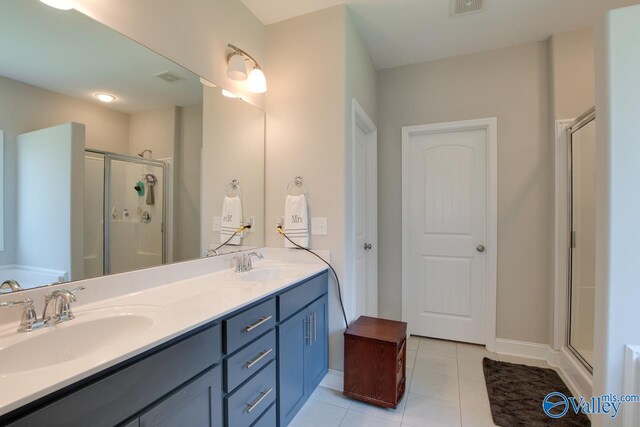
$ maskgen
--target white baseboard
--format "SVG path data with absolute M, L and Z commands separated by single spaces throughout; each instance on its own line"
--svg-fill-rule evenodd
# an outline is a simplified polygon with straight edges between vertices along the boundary
M 496 341 L 496 353 L 500 354 L 516 356 L 547 361 L 551 366 L 558 366 L 559 357 L 559 353 L 546 344 L 534 343 L 514 340 L 502 339 L 498 338 Z
M 343 371 L 329 369 L 327 374 L 321 382 L 320 385 L 327 388 L 335 390 L 341 392 L 343 391 L 343 381 L 344 375 Z
M 550 365 L 556 368 L 569 389 L 575 396 L 592 396 L 592 376 L 576 359 L 565 347 L 559 351 L 552 349 L 549 345 L 512 340 L 502 339 L 496 339 L 496 352 L 499 354 L 509 355 L 541 360 L 545 361 Z

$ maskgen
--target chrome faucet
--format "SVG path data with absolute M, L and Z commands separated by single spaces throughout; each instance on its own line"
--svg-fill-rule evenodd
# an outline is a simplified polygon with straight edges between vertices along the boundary
M 70 291 L 65 289 L 57 290 L 45 296 L 45 304 L 43 312 L 42 321 L 46 324 L 54 324 L 73 319 L 75 317 L 71 310 L 70 304 L 77 301 L 75 293 L 86 288 L 81 287 Z
M 235 262 L 235 272 L 245 272 L 249 271 L 253 269 L 251 257 L 254 256 L 262 260 L 263 255 L 257 252 L 251 252 L 251 253 L 232 258 Z
M 22 288 L 16 280 L 6 280 L 1 284 L 0 285 L 0 289 L 9 289 L 9 292 L 14 292 L 22 290 Z
M 24 305 L 20 324 L 17 331 L 20 332 L 29 332 L 36 329 L 43 327 L 43 323 L 38 320 L 36 312 L 33 303 L 32 299 L 28 298 L 22 301 L 9 301 L 0 303 L 0 307 L 12 307 L 22 305 Z
M 42 318 L 38 319 L 33 303 L 32 299 L 28 298 L 22 301 L 9 301 L 0 303 L 0 307 L 12 307 L 22 305 L 24 306 L 20 323 L 17 332 L 29 332 L 54 325 L 61 322 L 70 320 L 75 318 L 69 305 L 77 300 L 75 293 L 85 289 L 83 286 L 70 291 L 65 289 L 57 290 L 45 296 L 45 304 Z

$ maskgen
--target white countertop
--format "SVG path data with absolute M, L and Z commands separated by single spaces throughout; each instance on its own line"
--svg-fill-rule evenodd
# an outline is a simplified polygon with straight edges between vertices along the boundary
M 219 261 L 215 272 L 85 304 L 73 308 L 76 318 L 52 327 L 28 333 L 16 333 L 16 323 L 0 325 L 0 416 L 24 405 L 142 353 L 198 327 L 204 325 L 327 269 L 325 265 L 309 256 L 302 262 L 291 261 L 291 255 L 275 259 L 267 255 L 264 260 L 254 262 L 253 272 L 236 273 L 229 267 L 221 268 Z M 128 312 L 153 313 L 153 325 L 131 333 L 116 334 L 100 351 L 85 352 L 71 360 L 41 368 L 11 373 L 4 367 L 1 358 L 2 350 L 41 334 L 47 334 L 61 328 L 67 328 L 114 313 Z M 287 274 L 261 281 L 242 281 L 244 276 L 260 270 L 279 269 Z M 76 328 L 79 341 L 91 340 L 91 328 Z M 37 355 L 26 356 L 28 365 L 28 357 L 41 357 L 57 351 L 53 348 L 37 348 Z M 298 254 L 292 258 L 303 259 Z

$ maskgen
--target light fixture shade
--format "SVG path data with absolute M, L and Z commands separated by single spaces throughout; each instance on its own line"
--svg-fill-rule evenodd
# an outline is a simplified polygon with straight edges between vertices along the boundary
M 266 78 L 264 74 L 260 68 L 256 67 L 251 72 L 248 78 L 248 88 L 251 92 L 256 93 L 263 93 L 267 91 L 267 87 Z
M 235 53 L 229 58 L 228 62 L 227 71 L 227 75 L 230 79 L 238 81 L 242 81 L 247 79 L 247 69 L 244 57 L 240 53 Z
M 100 101 L 106 103 L 110 103 L 116 100 L 116 97 L 110 94 L 106 93 L 96 93 L 94 96 Z
M 222 95 L 228 98 L 238 98 L 238 96 L 229 91 L 222 89 L 221 91 Z
M 43 3 L 54 8 L 62 10 L 68 10 L 73 9 L 73 2 L 70 0 L 39 0 Z

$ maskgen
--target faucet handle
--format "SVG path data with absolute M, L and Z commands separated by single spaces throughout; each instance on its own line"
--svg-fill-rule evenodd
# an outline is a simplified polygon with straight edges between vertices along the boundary
M 20 324 L 17 332 L 26 332 L 30 331 L 34 329 L 34 325 L 38 322 L 37 315 L 33 303 L 33 299 L 28 298 L 22 301 L 8 301 L 0 303 L 0 307 L 12 307 L 22 305 L 24 305 Z

